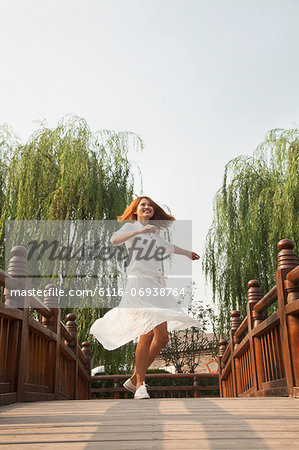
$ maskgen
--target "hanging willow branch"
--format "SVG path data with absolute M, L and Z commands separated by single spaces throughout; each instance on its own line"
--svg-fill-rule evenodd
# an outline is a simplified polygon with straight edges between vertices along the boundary
M 134 192 L 134 179 L 132 173 L 132 165 L 128 159 L 128 149 L 134 149 L 138 151 L 143 149 L 142 140 L 136 134 L 128 132 L 115 132 L 107 130 L 92 133 L 85 120 L 71 115 L 62 119 L 56 128 L 51 129 L 44 125 L 33 134 L 25 145 L 21 144 L 7 127 L 2 127 L 0 137 L 0 249 L 1 267 L 4 267 L 4 241 L 5 219 L 46 220 L 115 220 L 117 215 L 121 214 L 134 197 L 141 194 Z M 114 374 L 126 361 L 129 365 L 133 358 L 132 344 L 128 345 L 109 353 L 102 348 L 98 343 L 94 342 L 92 348 L 94 362 L 98 365 L 99 358 Z M 105 311 L 93 308 L 76 310 L 80 343 L 89 337 L 89 328 L 96 318 L 103 315 Z M 62 316 L 69 312 L 63 309 Z
M 239 309 L 244 318 L 246 311 L 247 282 L 251 279 L 259 279 L 265 293 L 275 284 L 277 242 L 283 238 L 289 238 L 298 243 L 299 230 L 298 215 L 298 171 L 299 129 L 289 130 L 274 129 L 267 134 L 265 139 L 258 147 L 252 157 L 240 156 L 232 160 L 226 165 L 221 189 L 217 192 L 214 203 L 214 218 L 207 236 L 203 260 L 203 268 L 206 278 L 212 282 L 213 300 L 218 304 L 220 313 L 220 327 L 222 332 L 229 332 L 230 310 Z

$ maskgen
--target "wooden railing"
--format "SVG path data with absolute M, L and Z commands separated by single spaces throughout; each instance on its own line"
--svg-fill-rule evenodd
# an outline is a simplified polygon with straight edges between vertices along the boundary
M 263 296 L 259 281 L 254 279 L 248 282 L 247 315 L 241 323 L 240 311 L 231 311 L 231 325 L 228 345 L 226 340 L 221 340 L 219 344 L 219 375 L 220 397 L 262 396 L 299 396 L 299 268 L 293 242 L 287 239 L 282 239 L 279 243 L 278 266 L 276 274 L 276 286 Z M 276 312 L 268 317 L 267 310 L 274 303 L 278 304 Z
M 90 399 L 91 366 L 90 345 L 87 341 L 82 344 L 82 349 L 78 348 L 76 318 L 75 314 L 68 314 L 66 326 L 60 320 L 60 311 L 57 297 L 51 294 L 55 291 L 55 285 L 50 284 L 45 287 L 45 291 L 50 294 L 41 302 L 36 296 L 22 296 L 23 307 L 20 309 L 20 298 L 11 295 L 11 290 L 28 288 L 30 281 L 27 275 L 27 249 L 21 246 L 17 246 L 12 249 L 7 272 L 0 271 L 1 300 L 0 307 L 0 405 L 23 401 L 34 401 L 62 399 Z M 39 321 L 29 315 L 30 307 L 39 313 Z
M 162 386 L 149 386 L 147 389 L 151 397 L 155 398 L 160 397 L 164 398 L 177 396 L 178 398 L 192 396 L 196 398 L 206 396 L 207 392 L 211 391 L 219 397 L 219 385 L 211 384 L 207 385 L 200 382 L 203 380 L 218 380 L 218 374 L 202 373 L 182 373 L 178 374 L 146 374 L 146 381 L 151 382 L 151 380 L 166 380 L 166 384 Z M 128 379 L 128 375 L 99 375 L 91 377 L 93 384 L 99 384 L 99 386 L 105 381 L 110 381 L 112 385 L 109 387 L 91 387 L 91 392 L 92 398 L 111 398 L 116 399 L 125 398 L 133 398 L 133 394 L 129 392 L 121 385 L 120 381 L 124 381 Z M 193 381 L 192 385 L 173 385 L 173 380 L 190 379 L 190 377 Z

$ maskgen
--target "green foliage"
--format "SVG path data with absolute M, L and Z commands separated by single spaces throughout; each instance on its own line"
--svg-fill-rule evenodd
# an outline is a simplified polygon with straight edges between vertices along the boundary
M 243 318 L 246 314 L 247 282 L 251 279 L 259 279 L 265 294 L 275 283 L 277 244 L 280 239 L 289 238 L 298 243 L 299 230 L 298 211 L 298 158 L 299 142 L 298 129 L 288 130 L 275 129 L 269 132 L 264 140 L 257 148 L 252 157 L 240 156 L 232 160 L 226 165 L 221 189 L 217 192 L 214 203 L 214 219 L 207 236 L 203 262 L 203 267 L 206 277 L 212 284 L 214 301 L 218 303 L 220 313 L 219 326 L 222 333 L 228 333 L 231 309 L 239 309 Z
M 9 219 L 44 220 L 115 220 L 135 197 L 134 180 L 132 173 L 132 166 L 128 158 L 128 149 L 143 150 L 143 145 L 140 137 L 133 133 L 104 130 L 93 133 L 84 119 L 74 116 L 65 116 L 55 129 L 50 129 L 44 124 L 31 136 L 26 144 L 21 144 L 8 127 L 4 125 L 0 131 L 0 266 L 4 269 L 4 239 L 5 221 Z M 131 360 L 132 346 L 128 345 L 109 353 L 96 341 L 93 341 L 91 349 L 95 365 L 99 365 L 99 359 L 106 362 L 111 371 L 118 372 L 127 359 Z M 87 339 L 91 340 L 89 329 L 92 323 L 104 313 L 96 308 L 71 310 L 77 315 L 78 335 L 80 344 Z M 62 320 L 70 310 L 62 310 Z M 117 371 L 113 361 L 119 365 Z

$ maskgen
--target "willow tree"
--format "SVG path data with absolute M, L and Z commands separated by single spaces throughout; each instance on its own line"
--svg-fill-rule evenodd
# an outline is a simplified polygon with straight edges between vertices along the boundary
M 74 116 L 65 116 L 53 130 L 42 124 L 23 146 L 6 127 L 2 127 L 0 139 L 0 235 L 1 267 L 4 267 L 4 233 L 6 219 L 47 220 L 114 220 L 134 198 L 134 180 L 132 166 L 128 158 L 128 149 L 142 150 L 143 146 L 140 137 L 130 132 L 116 132 L 105 130 L 95 133 L 91 131 L 84 119 Z M 127 358 L 131 362 L 132 352 L 132 344 L 123 347 L 112 352 L 106 352 L 98 342 L 93 342 L 92 353 L 96 363 L 100 358 L 112 371 L 118 370 Z M 80 343 L 89 337 L 89 328 L 92 322 L 106 311 L 97 309 L 76 309 Z M 62 313 L 63 317 L 68 311 L 63 309 Z
M 212 284 L 214 302 L 218 303 L 220 329 L 222 333 L 229 332 L 230 310 L 239 309 L 244 318 L 246 311 L 247 282 L 251 279 L 259 279 L 265 293 L 275 284 L 277 244 L 280 239 L 289 238 L 298 244 L 298 194 L 298 162 L 299 136 L 298 129 L 287 130 L 275 129 L 267 134 L 264 141 L 259 145 L 252 156 L 240 156 L 230 161 L 225 168 L 222 186 L 217 193 L 214 202 L 214 219 L 207 235 L 203 261 L 203 267 L 206 277 Z

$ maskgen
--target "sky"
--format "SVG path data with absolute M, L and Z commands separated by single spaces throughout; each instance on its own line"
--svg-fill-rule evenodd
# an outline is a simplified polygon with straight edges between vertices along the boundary
M 0 87 L 0 124 L 8 123 L 24 143 L 38 126 L 37 120 L 46 120 L 50 127 L 55 127 L 60 119 L 69 113 L 85 118 L 93 131 L 104 129 L 136 132 L 144 142 L 144 152 L 129 151 L 129 158 L 141 168 L 144 193 L 160 204 L 167 205 L 178 220 L 192 220 L 192 250 L 202 255 L 206 236 L 213 217 L 213 201 L 222 181 L 225 163 L 240 155 L 251 155 L 268 131 L 274 128 L 298 128 L 299 104 L 299 57 L 299 0 L 87 0 L 83 1 L 73 0 L 1 0 L 0 28 L 1 56 Z M 206 304 L 211 304 L 211 288 L 205 284 L 200 261 L 193 261 L 193 278 L 197 285 L 197 294 Z M 140 194 L 137 177 L 136 172 L 136 193 Z

